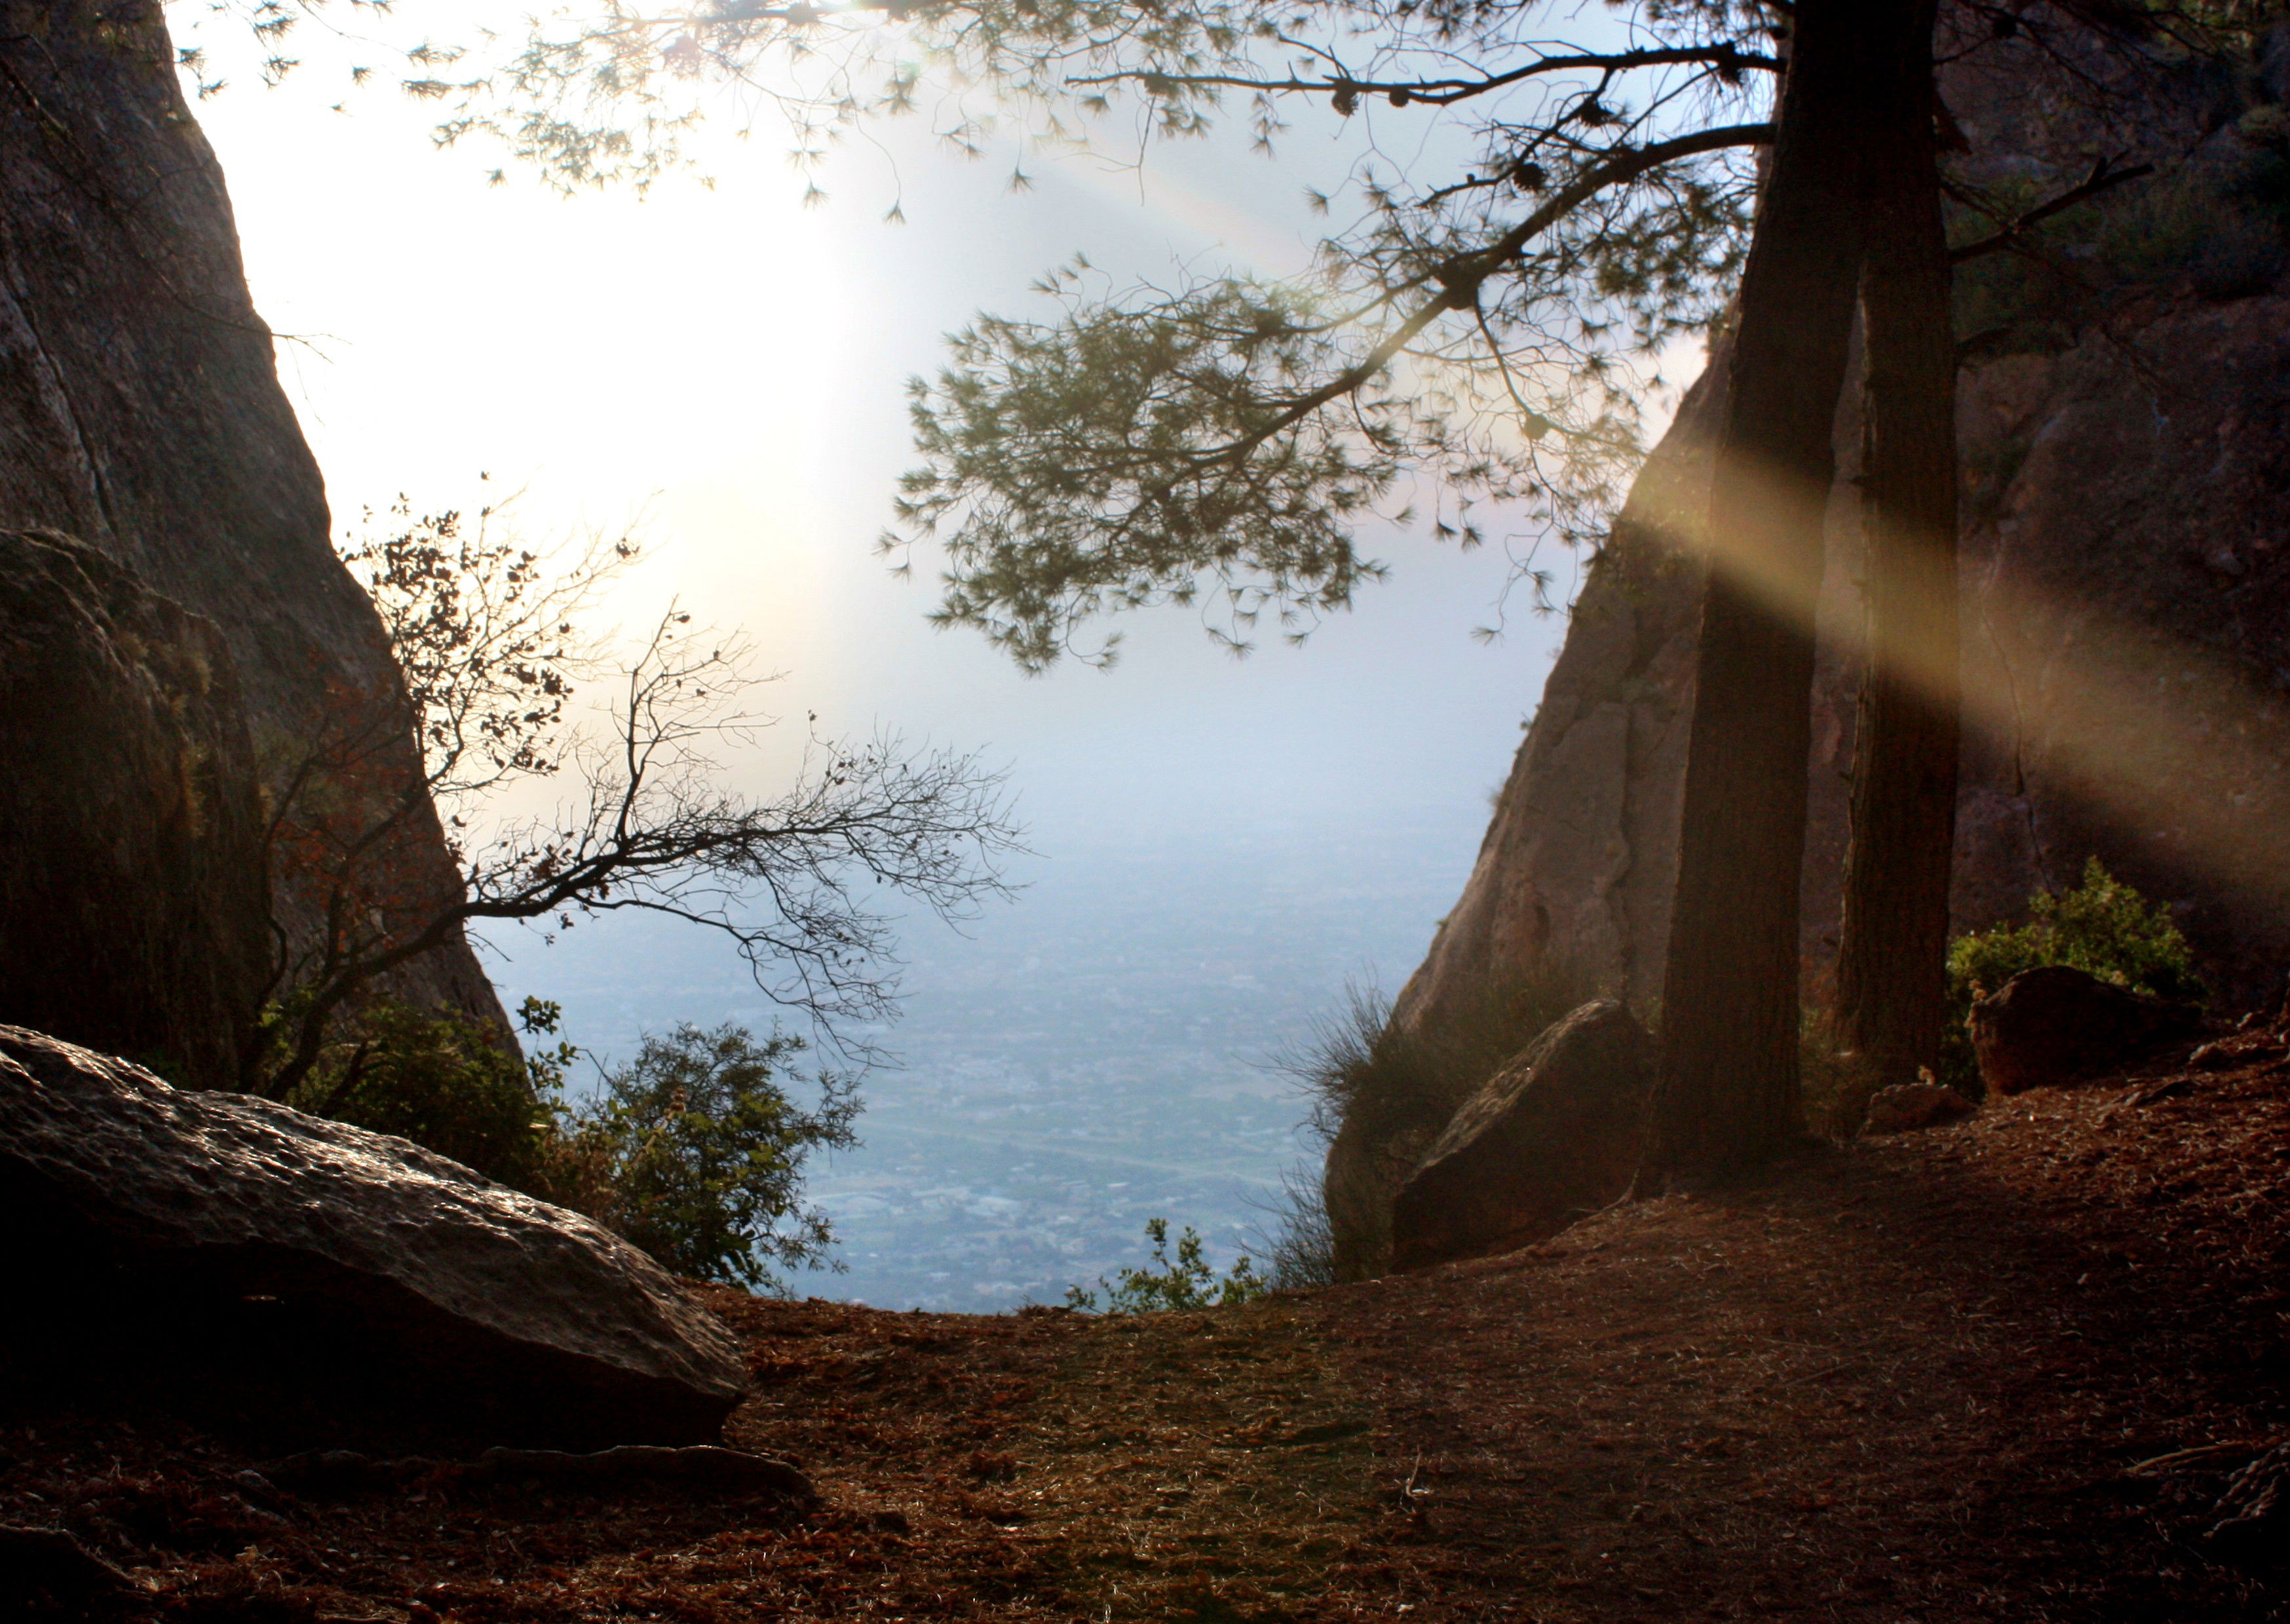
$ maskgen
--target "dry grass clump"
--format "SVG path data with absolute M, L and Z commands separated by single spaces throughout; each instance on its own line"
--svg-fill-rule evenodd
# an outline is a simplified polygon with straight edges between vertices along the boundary
M 1281 1062 L 1310 1104 L 1309 1124 L 1323 1142 L 1333 1142 L 1347 1126 L 1378 1140 L 1410 1128 L 1442 1126 L 1479 1086 L 1557 1020 L 1602 993 L 1597 979 L 1572 958 L 1549 954 L 1504 981 L 1491 985 L 1460 1014 L 1434 1030 L 1397 1026 L 1391 1020 L 1391 1001 L 1373 987 L 1349 986 L 1340 1011 L 1318 1023 L 1304 1047 Z
M 1389 1001 L 1374 989 L 1350 986 L 1342 1008 L 1282 1064 L 1309 1103 L 1308 1124 L 1328 1148 L 1326 1169 L 1315 1191 L 1301 1179 L 1292 1181 L 1269 1252 L 1309 1260 L 1292 1276 L 1299 1284 L 1358 1279 L 1380 1274 L 1389 1260 L 1390 1205 L 1397 1189 L 1461 1105 L 1551 1024 L 1600 993 L 1597 981 L 1572 959 L 1549 955 L 1503 984 L 1490 986 L 1474 1004 L 1435 1029 L 1397 1024 Z

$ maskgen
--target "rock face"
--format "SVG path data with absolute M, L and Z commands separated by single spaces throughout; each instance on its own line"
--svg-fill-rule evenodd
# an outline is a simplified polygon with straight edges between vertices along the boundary
M 1878 1136 L 1919 1131 L 1958 1121 L 1974 1114 L 1977 1108 L 1961 1093 L 1934 1082 L 1921 1081 L 1884 1088 L 1870 1098 L 1861 1131 L 1864 1135 Z
M 232 660 L 215 626 L 150 591 L 106 556 L 56 534 L 0 531 L 0 763 L 36 764 L 0 774 L 0 1022 L 57 1033 L 77 1044 L 149 1058 L 200 1087 L 234 1085 L 241 1036 L 250 1028 L 267 983 L 272 948 L 262 845 L 262 806 Z
M 1552 953 L 1578 959 L 1587 973 L 1642 1008 L 1660 992 L 1661 954 L 1668 932 L 1701 579 L 1693 543 L 1711 466 L 1710 437 L 1724 412 L 1724 367 L 1712 364 L 1686 394 L 1671 428 L 1645 465 L 1572 613 L 1565 643 L 1517 753 L 1462 895 L 1439 926 L 1425 959 L 1398 996 L 1392 1019 L 1410 1029 L 1438 1031 L 1511 971 Z
M 1435 1120 L 1396 1126 L 1354 1116 L 1346 1119 L 1325 1158 L 1322 1193 L 1329 1220 L 1333 1248 L 1332 1263 L 1336 1280 L 1347 1282 L 1375 1277 L 1391 1266 L 1393 1255 L 1393 1211 L 1395 1199 L 1439 1133 L 1444 1124 Z
M 271 335 L 249 300 L 224 180 L 177 87 L 172 47 L 157 0 L 0 0 L 0 526 L 50 528 L 76 537 L 131 568 L 158 592 L 216 625 L 236 660 L 259 757 L 288 755 L 329 694 L 395 682 L 380 621 L 332 551 L 324 484 L 276 377 Z M 500 1020 L 499 1005 L 469 951 L 457 944 L 399 978 L 402 995 Z M 433 822 L 396 888 L 420 896 L 458 886 L 458 876 Z M 282 899 L 291 924 L 300 902 L 291 885 Z M 402 771 L 417 770 L 409 743 Z
M 2194 1033 L 2199 1027 L 2199 1012 L 2190 1006 L 2134 993 L 2067 966 L 2045 966 L 2025 972 L 1974 1005 L 1968 1027 L 1982 1080 L 1990 1093 L 2007 1096 L 2039 1087 L 2068 1084 L 2136 1056 L 2142 1050 Z
M 1460 1108 L 1393 1202 L 1391 1224 L 1393 1267 L 1404 1269 L 1525 1244 L 1548 1237 L 1625 1195 L 1639 1165 L 1648 1124 L 1654 1071 L 1652 1043 L 1643 1028 L 1620 1002 L 1603 1000 L 1588 1004 L 1555 1024 Z
M 0 1203 L 14 1246 L 49 1276 L 115 1294 L 155 1295 L 165 1305 L 171 1341 L 257 1304 L 277 1331 L 249 1339 L 268 1369 L 331 1381 L 364 1399 L 378 1383 L 429 1410 L 474 1417 L 500 1441 L 597 1444 L 708 1441 L 745 1389 L 745 1371 L 731 1337 L 649 1258 L 587 1220 L 509 1190 L 406 1142 L 244 1096 L 178 1091 L 133 1067 L 20 1028 L 0 1028 Z
M 2054 354 L 2010 356 L 1966 371 L 1958 404 L 1966 489 L 1963 586 L 1967 715 L 1952 905 L 1957 931 L 2018 916 L 2034 892 L 2073 886 L 2089 855 L 2171 908 L 2214 983 L 2232 997 L 2265 992 L 2290 954 L 2290 444 L 2276 429 L 2290 409 L 2290 300 L 2271 293 L 2222 303 L 2184 299 Z M 1699 578 L 1689 551 L 1716 388 L 1703 385 L 1687 402 L 1595 564 L 1468 884 L 1395 1008 L 1400 1022 L 1431 1030 L 1489 980 L 1544 952 L 1571 956 L 1637 1002 L 1658 996 L 1675 866 Z M 1817 676 L 1803 944 L 1809 988 L 1817 994 L 1836 953 L 1859 675 L 1850 653 L 1860 543 L 1849 486 L 1833 500 L 1823 627 L 1832 633 Z M 1856 474 L 1850 423 L 1839 431 L 1846 480 Z
M 2100 149 L 2156 158 L 2164 172 L 2119 193 L 2067 248 L 2087 270 L 2038 286 L 1998 258 L 1959 272 L 1960 322 L 1981 338 L 1959 381 L 1966 731 L 1951 911 L 1959 932 L 2021 916 L 2031 893 L 2074 885 L 2088 856 L 2172 908 L 2215 989 L 2239 1000 L 2266 994 L 2290 957 L 2290 300 L 2281 290 L 2288 241 L 2251 189 L 2285 157 L 2277 100 L 2290 91 L 2290 29 L 2277 31 L 2242 91 L 2233 74 L 2161 68 L 2134 83 L 2121 52 L 2047 65 L 2024 43 L 1973 52 L 1943 85 L 1977 180 L 2071 185 Z M 1685 402 L 1594 564 L 1468 883 L 1394 1009 L 1403 1028 L 1436 1032 L 1478 993 L 1542 953 L 1564 955 L 1640 1006 L 1659 996 L 1676 855 L 1700 588 L 1696 544 L 1724 364 L 1718 359 Z M 1814 707 L 1802 940 L 1808 993 L 1820 996 L 1837 949 L 1858 692 L 1860 427 L 1852 388 L 1840 409 Z M 2110 81 L 2118 96 L 2100 118 L 2079 98 L 2079 84 Z

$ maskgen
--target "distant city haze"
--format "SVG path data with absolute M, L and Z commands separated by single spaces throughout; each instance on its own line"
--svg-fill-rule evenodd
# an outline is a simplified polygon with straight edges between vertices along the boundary
M 228 174 L 257 306 L 281 335 L 280 372 L 323 466 L 339 524 L 403 494 L 430 512 L 518 490 L 515 521 L 536 545 L 637 522 L 648 551 L 606 619 L 639 627 L 672 596 L 708 621 L 745 628 L 781 680 L 766 699 L 783 724 L 726 768 L 748 788 L 768 790 L 808 727 L 976 748 L 1007 769 L 1034 856 L 1013 865 L 1024 893 L 957 935 L 925 916 L 905 928 L 907 1017 L 890 1038 L 904 1064 L 869 1080 L 862 1148 L 821 1165 L 811 1188 L 842 1232 L 847 1273 L 797 1277 L 795 1290 L 894 1307 L 1005 1309 L 1141 1259 L 1145 1219 L 1197 1226 L 1229 1263 L 1301 1145 L 1301 1105 L 1264 1063 L 1341 1004 L 1348 978 L 1397 989 L 1459 891 L 1562 628 L 1513 595 L 1502 639 L 1478 643 L 1531 533 L 1467 555 L 1397 534 L 1365 539 L 1394 573 L 1294 649 L 1272 632 L 1247 660 L 1220 653 L 1185 610 L 1129 616 L 1119 666 L 1025 679 L 970 632 L 932 632 L 934 559 L 901 581 L 872 553 L 897 474 L 910 463 L 903 382 L 941 364 L 941 336 L 981 309 L 1028 314 L 1029 281 L 1079 249 L 1122 279 L 1230 265 L 1281 274 L 1302 265 L 1315 235 L 1302 190 L 1342 179 L 1351 132 L 1305 127 L 1269 163 L 1235 139 L 1151 148 L 1141 172 L 1088 156 L 1028 160 L 1033 190 L 1008 193 L 1009 153 L 966 164 L 934 152 L 918 125 L 882 127 L 829 162 L 827 207 L 805 212 L 769 126 L 707 152 L 716 189 L 671 180 L 651 196 L 553 197 L 516 172 L 488 188 L 494 152 L 432 151 L 425 116 L 385 92 L 342 99 L 338 70 L 358 46 L 310 38 L 285 89 L 235 88 L 196 108 Z M 492 972 L 509 1002 L 532 992 L 564 1003 L 570 1038 L 607 1058 L 677 1022 L 770 1024 L 773 1013 L 720 939 L 656 920 L 586 922 L 549 947 L 530 931 L 495 932 Z M 1573 561 L 1552 544 L 1537 556 L 1565 589 Z M 879 223 L 895 196 L 909 223 Z

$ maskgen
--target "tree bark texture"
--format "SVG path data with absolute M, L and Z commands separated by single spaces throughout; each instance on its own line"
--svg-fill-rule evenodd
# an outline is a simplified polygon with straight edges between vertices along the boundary
M 1869 239 L 1862 287 L 1865 367 L 1866 676 L 1862 692 L 1837 987 L 1838 1036 L 1862 1057 L 1881 1085 L 1912 1080 L 1918 1067 L 1936 1066 L 1943 1033 L 1946 953 L 1959 756 L 1956 365 L 1947 245 L 1940 198 L 1930 46 L 1934 5 L 1926 0 L 1902 20 L 1910 31 L 1890 52 L 1892 102 L 1871 154 Z
M 1814 607 L 1822 566 L 1822 518 L 1833 473 L 1832 426 L 1846 368 L 1861 262 L 1865 154 L 1882 43 L 1899 35 L 1893 16 L 1914 0 L 1799 0 L 1767 179 L 1737 306 L 1729 409 L 1719 443 L 1707 531 L 1710 565 L 1702 611 L 1681 821 L 1679 860 L 1663 987 L 1661 1068 L 1650 1181 L 1722 1174 L 1757 1164 L 1798 1132 L 1799 880 L 1806 826 Z

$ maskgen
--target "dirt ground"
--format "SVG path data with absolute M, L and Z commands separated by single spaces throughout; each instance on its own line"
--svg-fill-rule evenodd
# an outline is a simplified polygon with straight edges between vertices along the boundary
M 293 1485 L 258 1448 L 181 1420 L 14 1406 L 0 1417 L 0 1524 L 67 1527 L 147 1588 L 126 1616 L 250 1620 L 1599 1620 L 1790 1617 L 1841 1620 L 2290 1620 L 2290 1577 L 2273 1551 L 2206 1539 L 2230 1476 L 2290 1425 L 2290 1058 L 2256 1036 L 2191 1070 L 1996 1101 L 1961 1126 L 1808 1154 L 1756 1188 L 1618 1207 L 1540 1248 L 1429 1273 L 1205 1314 L 1098 1319 L 1045 1309 L 997 1317 L 933 1316 L 710 1294 L 749 1342 L 758 1386 L 726 1441 L 796 1460 L 821 1488 L 821 1507 L 666 1488 L 608 1495 L 441 1472 L 383 1487 Z

